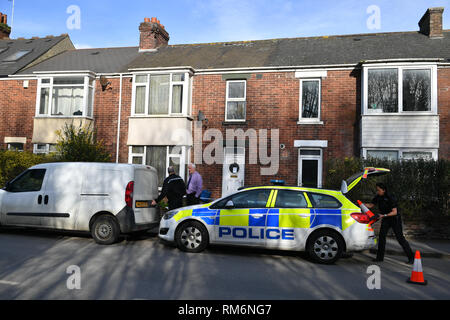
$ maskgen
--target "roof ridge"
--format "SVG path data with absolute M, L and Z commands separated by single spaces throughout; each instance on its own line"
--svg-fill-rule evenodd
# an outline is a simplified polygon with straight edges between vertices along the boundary
M 361 36 L 379 36 L 383 35 L 406 34 L 417 34 L 421 32 L 417 31 L 398 31 L 396 32 L 369 33 L 352 34 L 338 35 L 311 36 L 305 37 L 297 37 L 287 38 L 289 37 L 281 38 L 264 39 L 254 40 L 228 41 L 207 43 L 178 44 L 169 45 L 169 47 L 184 46 L 195 46 L 210 45 L 233 44 L 243 44 L 257 42 L 264 42 L 264 41 L 268 42 L 272 41 L 289 40 L 314 39 L 318 39 L 323 38 L 323 39 L 334 38 L 343 38 Z M 449 29 L 442 31 L 450 31 Z

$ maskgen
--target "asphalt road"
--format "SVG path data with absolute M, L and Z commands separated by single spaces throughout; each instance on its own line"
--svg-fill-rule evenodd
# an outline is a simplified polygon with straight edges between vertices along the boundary
M 341 259 L 334 265 L 318 265 L 309 261 L 305 254 L 301 253 L 244 248 L 212 247 L 199 254 L 187 254 L 169 245 L 160 242 L 156 234 L 150 233 L 142 236 L 125 239 L 113 246 L 98 246 L 88 235 L 18 229 L 0 229 L 0 300 L 23 299 L 204 299 L 236 300 L 259 299 L 287 300 L 296 299 L 450 299 L 450 259 L 422 259 L 427 286 L 410 285 L 405 281 L 411 274 L 412 267 L 404 263 L 406 257 L 392 256 L 379 265 L 381 270 L 381 290 L 369 290 L 367 286 L 367 268 L 373 264 L 371 254 L 358 253 L 349 258 Z M 66 269 L 74 264 L 81 269 L 81 289 L 68 290 L 67 282 L 71 276 Z

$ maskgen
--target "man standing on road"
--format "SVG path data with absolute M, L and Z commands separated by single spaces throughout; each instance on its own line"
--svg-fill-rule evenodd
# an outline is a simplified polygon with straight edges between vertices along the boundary
M 175 171 L 173 167 L 168 167 L 168 173 L 169 175 L 164 181 L 161 193 L 157 199 L 152 201 L 152 205 L 154 206 L 167 196 L 168 202 L 169 210 L 173 210 L 179 208 L 183 206 L 183 197 L 186 193 L 186 188 L 185 184 L 183 180 L 180 176 L 176 175 Z
M 414 262 L 414 256 L 409 244 L 403 235 L 401 215 L 398 210 L 398 205 L 395 197 L 387 192 L 387 187 L 382 183 L 377 183 L 376 187 L 377 191 L 377 195 L 373 198 L 372 203 L 365 204 L 368 208 L 372 208 L 377 204 L 381 214 L 380 215 L 380 219 L 382 219 L 379 235 L 379 243 L 377 253 L 377 257 L 372 261 L 379 262 L 383 261 L 385 252 L 386 238 L 389 229 L 392 227 L 397 240 L 403 249 L 408 258 L 408 263 L 411 264 Z
M 187 204 L 190 205 L 195 205 L 200 203 L 200 196 L 202 191 L 203 185 L 202 178 L 200 174 L 196 171 L 196 167 L 195 164 L 190 163 L 188 167 L 189 173 L 190 173 L 188 182 L 187 187 Z

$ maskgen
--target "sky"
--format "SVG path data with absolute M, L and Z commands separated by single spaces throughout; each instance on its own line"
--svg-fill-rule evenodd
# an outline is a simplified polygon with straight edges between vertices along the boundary
M 139 24 L 147 17 L 157 17 L 171 36 L 169 44 L 203 43 L 315 36 L 418 30 L 418 22 L 428 7 L 446 6 L 444 13 L 444 29 L 450 29 L 450 0 L 392 0 L 388 1 L 326 0 L 181 0 L 173 1 L 131 0 L 125 1 L 109 0 L 15 0 L 14 17 L 11 38 L 68 34 L 77 48 L 89 48 L 131 46 L 139 46 Z M 0 12 L 8 14 L 8 22 L 11 26 L 12 0 L 0 0 Z

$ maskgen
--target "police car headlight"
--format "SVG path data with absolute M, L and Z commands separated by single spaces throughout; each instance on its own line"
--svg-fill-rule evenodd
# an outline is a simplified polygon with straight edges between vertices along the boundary
M 173 210 L 175 211 L 170 211 L 164 214 L 163 217 L 164 220 L 169 220 L 180 211 L 178 210 Z

